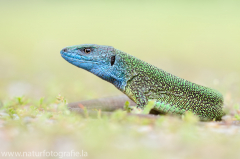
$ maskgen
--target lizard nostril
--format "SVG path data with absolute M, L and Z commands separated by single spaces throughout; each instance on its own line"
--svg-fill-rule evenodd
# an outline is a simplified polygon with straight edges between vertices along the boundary
M 68 50 L 69 49 L 65 48 L 61 50 L 64 52 L 67 52 Z

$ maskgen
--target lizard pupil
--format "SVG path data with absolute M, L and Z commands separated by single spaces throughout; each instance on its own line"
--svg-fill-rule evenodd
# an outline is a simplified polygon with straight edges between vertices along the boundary
M 85 50 L 84 48 L 84 52 L 88 54 L 91 52 L 91 49 L 87 48 Z
M 115 62 L 115 56 L 112 56 L 111 59 L 111 67 Z

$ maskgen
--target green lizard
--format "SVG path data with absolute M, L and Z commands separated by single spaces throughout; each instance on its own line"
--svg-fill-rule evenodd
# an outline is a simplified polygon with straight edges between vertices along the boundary
M 81 45 L 78 45 L 66 47 L 61 50 L 62 57 L 70 63 L 76 66 L 84 69 L 113 84 L 117 88 L 125 94 L 136 103 L 138 108 L 144 108 L 150 100 L 156 100 L 154 109 L 162 113 L 179 114 L 183 114 L 187 111 L 191 111 L 195 114 L 199 116 L 201 120 L 214 120 L 212 119 L 220 120 L 224 114 L 222 109 L 223 107 L 223 97 L 218 91 L 193 83 L 173 75 L 124 52 L 109 46 L 90 44 L 85 44 Z

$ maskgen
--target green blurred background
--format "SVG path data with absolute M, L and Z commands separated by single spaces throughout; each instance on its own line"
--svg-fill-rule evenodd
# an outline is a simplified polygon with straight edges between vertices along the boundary
M 150 1 L 96 1 L 61 1 L 14 0 L 10 1 L 0 1 L 0 96 L 0 100 L 7 100 L 15 96 L 23 95 L 35 99 L 42 97 L 50 100 L 55 98 L 60 92 L 69 102 L 121 94 L 114 86 L 83 70 L 69 64 L 60 55 L 60 50 L 66 46 L 89 43 L 109 45 L 133 55 L 173 74 L 199 84 L 214 88 L 223 93 L 226 102 L 233 103 L 240 100 L 240 78 L 239 74 L 240 68 L 240 1 L 236 0 L 196 0 L 192 1 L 186 0 Z

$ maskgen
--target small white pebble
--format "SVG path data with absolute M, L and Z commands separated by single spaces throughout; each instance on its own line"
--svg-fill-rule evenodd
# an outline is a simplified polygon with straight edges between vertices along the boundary
M 19 120 L 20 119 L 18 115 L 17 114 L 13 114 L 13 119 L 15 120 Z

